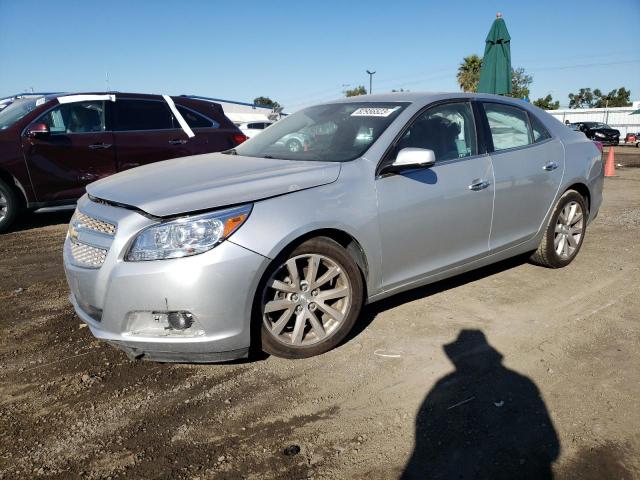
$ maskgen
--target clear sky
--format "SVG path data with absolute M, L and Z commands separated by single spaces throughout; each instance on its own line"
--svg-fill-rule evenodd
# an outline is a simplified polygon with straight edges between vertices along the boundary
M 466 54 L 483 54 L 484 40 L 497 11 L 502 12 L 512 37 L 512 66 L 525 68 L 535 78 L 531 88 L 531 100 L 550 93 L 565 106 L 568 92 L 584 87 L 599 88 L 604 91 L 623 86 L 632 90 L 632 100 L 640 99 L 640 0 L 624 0 L 608 3 L 601 0 L 471 1 L 348 1 L 226 1 L 164 0 L 144 1 L 0 0 L 0 97 L 33 88 L 37 91 L 105 91 L 107 74 L 111 90 L 151 93 L 192 94 L 242 101 L 264 95 L 280 102 L 290 112 L 309 104 L 341 96 L 345 86 L 369 85 L 365 69 L 375 70 L 373 93 L 402 88 L 414 91 L 457 91 L 456 68 Z

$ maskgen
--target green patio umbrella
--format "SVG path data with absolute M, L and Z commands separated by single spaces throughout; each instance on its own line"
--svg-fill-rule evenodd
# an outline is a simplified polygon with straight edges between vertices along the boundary
M 507 94 L 512 92 L 512 79 L 510 45 L 510 36 L 505 22 L 500 13 L 497 15 L 487 36 L 485 48 L 477 91 L 481 93 L 502 94 Z

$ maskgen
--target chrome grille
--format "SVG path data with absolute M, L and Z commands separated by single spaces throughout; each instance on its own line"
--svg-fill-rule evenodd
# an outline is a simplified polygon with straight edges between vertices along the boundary
M 71 223 L 75 229 L 84 229 L 93 231 L 111 236 L 114 236 L 116 231 L 116 225 L 108 222 L 93 218 L 78 211 L 76 211 Z
M 71 240 L 71 253 L 76 264 L 80 266 L 91 268 L 100 268 L 104 262 L 109 251 Z

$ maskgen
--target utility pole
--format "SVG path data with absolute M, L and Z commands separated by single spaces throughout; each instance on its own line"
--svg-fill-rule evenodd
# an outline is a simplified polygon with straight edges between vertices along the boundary
M 373 93 L 372 92 L 372 78 L 376 71 L 371 72 L 373 71 L 366 70 L 366 73 L 369 74 L 370 79 L 370 83 L 369 94 Z

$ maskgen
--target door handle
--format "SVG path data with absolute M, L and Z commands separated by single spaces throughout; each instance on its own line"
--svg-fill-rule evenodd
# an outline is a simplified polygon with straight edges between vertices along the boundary
M 475 179 L 472 184 L 468 186 L 469 190 L 476 191 L 482 190 L 490 186 L 490 182 L 486 181 L 487 180 Z
M 555 162 L 548 162 L 543 166 L 543 170 L 548 171 L 552 171 L 558 168 L 560 166 Z
M 112 145 L 113 144 L 99 143 L 95 143 L 97 144 L 93 144 L 89 145 L 89 149 L 95 150 L 98 149 L 107 149 L 111 147 Z
M 168 143 L 172 145 L 181 145 L 187 143 L 187 140 L 181 139 L 173 139 L 168 141 Z

